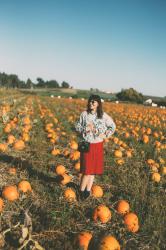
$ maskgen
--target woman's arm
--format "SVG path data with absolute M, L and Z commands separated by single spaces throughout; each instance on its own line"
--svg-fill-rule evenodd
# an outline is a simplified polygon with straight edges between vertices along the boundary
M 107 128 L 106 130 L 104 135 L 102 135 L 100 137 L 104 138 L 104 136 L 105 135 L 105 138 L 108 138 L 113 135 L 116 129 L 116 126 L 113 120 L 109 115 L 105 113 L 104 117 L 105 121 L 106 128 Z
M 84 129 L 83 124 L 83 114 L 82 112 L 79 118 L 79 120 L 77 120 L 75 124 L 75 128 L 77 132 L 82 133 Z

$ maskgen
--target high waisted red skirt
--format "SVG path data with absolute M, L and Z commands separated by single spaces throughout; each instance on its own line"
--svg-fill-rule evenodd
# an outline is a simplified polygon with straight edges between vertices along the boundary
M 81 152 L 80 157 L 80 173 L 93 175 L 98 174 L 102 174 L 103 172 L 104 159 L 103 154 L 103 142 L 98 142 L 100 143 L 90 143 L 90 148 L 89 152 Z

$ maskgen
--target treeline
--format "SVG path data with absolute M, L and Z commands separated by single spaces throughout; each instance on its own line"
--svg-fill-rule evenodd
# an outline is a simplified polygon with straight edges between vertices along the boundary
M 128 88 L 130 89 L 122 89 L 121 92 L 116 93 L 117 100 L 129 102 L 138 103 L 142 103 L 148 99 L 152 99 L 153 102 L 160 106 L 161 105 L 162 105 L 166 106 L 166 96 L 164 97 L 158 97 L 150 96 L 146 96 L 141 93 L 138 92 L 134 89 L 132 88 Z
M 7 74 L 3 72 L 4 73 L 0 73 L 0 87 L 11 88 L 24 88 L 28 89 L 37 88 L 72 88 L 68 83 L 64 81 L 60 84 L 55 80 L 50 80 L 46 81 L 39 77 L 35 80 L 37 80 L 37 83 L 33 83 L 31 79 L 29 78 L 25 81 L 20 80 L 18 76 L 15 74 Z

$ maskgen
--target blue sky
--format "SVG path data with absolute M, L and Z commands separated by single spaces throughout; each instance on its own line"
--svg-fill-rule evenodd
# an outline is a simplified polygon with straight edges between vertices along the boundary
M 85 89 L 94 88 L 116 92 L 124 88 L 132 87 L 144 94 L 166 96 L 166 0 L 77 0 L 13 0 L 0 0 L 0 72 L 13 73 L 17 74 L 19 78 L 25 80 L 29 77 L 35 82 L 37 77 L 41 77 L 45 80 L 55 79 L 60 83 L 66 80 L 72 87 Z

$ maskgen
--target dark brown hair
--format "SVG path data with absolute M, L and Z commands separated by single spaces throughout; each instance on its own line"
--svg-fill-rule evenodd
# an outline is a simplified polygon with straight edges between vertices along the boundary
M 90 106 L 90 102 L 93 101 L 97 101 L 99 105 L 98 104 L 97 111 L 97 116 L 99 119 L 103 117 L 103 115 L 102 104 L 101 99 L 99 95 L 95 95 L 93 94 L 89 97 L 87 107 L 87 112 L 90 113 L 91 111 Z

